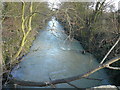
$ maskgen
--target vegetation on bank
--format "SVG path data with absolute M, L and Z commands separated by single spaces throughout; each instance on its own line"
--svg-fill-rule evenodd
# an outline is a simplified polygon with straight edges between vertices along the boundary
M 114 5 L 109 5 L 103 1 L 104 2 L 90 3 L 69 3 L 64 3 L 61 7 L 61 8 L 57 14 L 56 13 L 57 18 L 65 28 L 66 32 L 68 35 L 69 39 L 74 38 L 80 41 L 86 52 L 90 52 L 91 53 L 97 58 L 98 62 L 102 62 L 101 61 L 107 53 L 117 40 L 120 35 L 120 24 L 119 20 L 120 14 L 119 10 L 117 11 L 114 10 L 116 9 L 112 6 Z M 119 77 L 120 71 L 116 70 L 107 70 L 108 72 L 109 77 L 114 81 L 116 85 L 119 85 L 120 79 Z M 111 52 L 106 59 L 108 59 L 108 60 L 112 58 L 120 55 L 120 41 Z M 120 66 L 120 62 L 119 61 L 111 65 L 115 66 Z M 105 11 L 109 9 L 109 11 Z M 95 9 L 92 8 L 95 7 Z
M 2 26 L 3 28 L 2 32 L 3 48 L 2 52 L 3 54 L 3 72 L 4 72 L 9 71 L 7 72 L 8 74 L 10 69 L 11 70 L 12 67 L 22 59 L 22 57 L 28 53 L 33 41 L 35 38 L 35 37 L 39 31 L 41 29 L 45 26 L 47 21 L 50 17 L 50 11 L 47 7 L 47 3 L 29 3 L 21 2 L 17 3 L 9 2 L 5 2 L 7 3 L 3 3 L 2 18 Z M 5 73 L 4 76 L 9 75 Z

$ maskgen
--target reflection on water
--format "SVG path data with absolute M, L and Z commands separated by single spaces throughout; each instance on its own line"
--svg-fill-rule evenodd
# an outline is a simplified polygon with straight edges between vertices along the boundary
M 80 74 L 82 74 L 97 66 L 99 64 L 91 54 L 87 53 L 84 55 L 80 52 L 84 50 L 78 41 L 74 39 L 72 40 L 65 39 L 67 38 L 67 36 L 64 32 L 63 28 L 59 23 L 59 22 L 54 19 L 56 18 L 52 18 L 52 20 L 48 22 L 48 26 L 43 30 L 40 31 L 39 34 L 33 44 L 30 51 L 27 56 L 25 56 L 23 60 L 19 65 L 20 68 L 16 69 L 15 68 L 12 72 L 13 77 L 14 77 L 21 80 L 36 81 L 34 82 L 45 81 L 49 81 L 50 77 L 52 80 L 59 79 L 69 77 Z M 95 86 L 103 84 L 108 84 L 107 80 L 101 80 L 103 81 L 96 80 L 80 79 L 82 80 L 73 81 L 72 83 L 79 87 L 83 88 Z M 90 77 L 95 78 L 102 79 L 107 77 L 104 71 L 102 70 L 99 71 L 91 75 Z M 58 84 L 57 87 L 72 87 L 66 84 Z

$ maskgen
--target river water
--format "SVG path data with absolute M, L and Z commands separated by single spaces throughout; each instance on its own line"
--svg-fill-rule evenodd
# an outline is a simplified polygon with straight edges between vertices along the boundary
M 60 79 L 73 76 L 75 75 L 82 74 L 96 67 L 98 64 L 97 60 L 89 53 L 82 54 L 81 51 L 85 50 L 83 48 L 77 40 L 73 39 L 68 39 L 68 37 L 65 33 L 62 25 L 57 21 L 56 21 L 54 17 L 48 22 L 48 25 L 43 29 L 45 30 L 40 30 L 40 31 L 35 41 L 34 41 L 29 53 L 24 57 L 20 64 L 13 69 L 11 73 L 14 78 L 25 81 L 32 81 L 36 82 L 45 81 L 49 81 L 51 77 L 51 80 Z M 84 88 L 96 86 L 100 85 L 107 84 L 109 83 L 107 77 L 107 76 L 104 70 L 101 70 L 89 76 L 91 78 L 104 79 L 102 80 L 92 80 L 84 79 L 78 80 L 71 82 L 73 84 L 77 86 L 77 87 Z M 59 87 L 66 88 L 71 87 L 70 85 L 66 84 L 57 84 L 56 87 L 59 88 Z

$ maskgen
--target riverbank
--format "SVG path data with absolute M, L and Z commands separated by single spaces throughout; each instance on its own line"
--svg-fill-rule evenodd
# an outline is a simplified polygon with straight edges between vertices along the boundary
M 19 17 L 16 21 L 15 19 L 10 17 L 11 18 L 6 18 L 3 23 L 2 34 L 3 46 L 2 50 L 3 58 L 3 64 L 4 66 L 5 64 L 6 66 L 3 68 L 3 72 L 8 71 L 6 70 L 11 70 L 11 68 L 9 66 L 10 64 L 7 65 L 8 61 L 9 63 L 10 61 L 17 52 L 19 48 L 22 38 L 22 31 L 20 30 L 20 26 L 18 27 L 14 27 L 21 24 L 18 22 L 20 21 Z M 24 47 L 23 48 L 23 49 L 19 57 L 16 58 L 19 60 L 21 60 L 23 56 L 27 54 L 28 53 L 31 46 L 32 46 L 32 42 L 33 42 L 38 32 L 39 28 L 39 27 L 31 31 L 27 38 L 27 41 Z M 3 74 L 3 81 L 5 78 L 8 74 L 9 73 L 5 73 L 6 74 Z

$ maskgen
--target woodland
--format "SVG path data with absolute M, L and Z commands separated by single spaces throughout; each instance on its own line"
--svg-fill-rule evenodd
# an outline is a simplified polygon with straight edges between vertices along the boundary
M 59 8 L 58 9 L 54 8 L 50 9 L 47 2 L 38 2 L 40 3 L 34 2 L 3 2 L 1 6 L 2 8 L 2 15 L 1 19 L 2 23 L 2 58 L 3 56 L 2 62 L 2 66 L 3 72 L 1 73 L 3 85 L 10 83 L 12 83 L 25 86 L 38 86 L 42 87 L 45 86 L 50 85 L 55 88 L 55 84 L 64 83 L 66 83 L 76 88 L 78 88 L 76 86 L 71 84 L 70 82 L 76 80 L 84 78 L 86 78 L 90 75 L 99 70 L 105 68 L 106 71 L 108 76 L 111 80 L 114 85 L 119 86 L 120 84 L 120 76 L 119 78 L 120 72 L 120 19 L 120 9 L 116 10 L 112 2 L 107 2 L 106 4 L 106 0 L 105 0 L 101 2 L 63 2 L 61 3 Z M 87 72 L 82 75 L 79 75 L 72 77 L 48 81 L 47 83 L 45 82 L 40 82 L 20 81 L 13 78 L 9 78 L 11 70 L 18 64 L 22 61 L 20 60 L 29 53 L 30 47 L 31 49 L 32 44 L 40 30 L 45 27 L 47 23 L 51 18 L 52 16 L 56 17 L 56 20 L 60 22 L 63 26 L 66 34 L 68 35 L 68 39 L 72 40 L 73 38 L 79 41 L 79 42 L 83 47 L 86 50 L 82 53 L 84 53 L 88 52 L 95 56 L 98 62 L 100 63 L 99 66 L 90 71 Z

